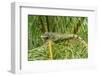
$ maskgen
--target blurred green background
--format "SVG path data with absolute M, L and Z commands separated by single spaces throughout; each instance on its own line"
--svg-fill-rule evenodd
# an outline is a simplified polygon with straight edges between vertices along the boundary
M 88 17 L 83 17 L 67 16 L 51 16 L 35 15 L 28 15 L 28 59 L 29 61 L 38 60 L 47 60 L 51 59 L 49 57 L 48 48 L 46 44 L 47 43 L 44 43 L 41 37 L 41 35 L 42 35 L 46 32 L 53 32 L 65 34 L 66 32 L 66 36 L 68 34 L 75 34 L 82 38 L 88 45 Z M 53 57 L 54 61 L 56 59 L 73 59 L 88 58 L 88 47 L 87 47 L 83 44 L 81 44 L 79 40 L 75 39 L 70 39 L 68 40 L 61 41 L 54 43 L 53 41 L 52 45 L 52 49 Z

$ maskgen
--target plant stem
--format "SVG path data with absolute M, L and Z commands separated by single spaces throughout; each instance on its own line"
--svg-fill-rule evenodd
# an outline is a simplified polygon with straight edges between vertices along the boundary
M 52 48 L 52 42 L 49 38 L 48 42 L 49 54 L 50 59 L 52 60 L 53 59 Z

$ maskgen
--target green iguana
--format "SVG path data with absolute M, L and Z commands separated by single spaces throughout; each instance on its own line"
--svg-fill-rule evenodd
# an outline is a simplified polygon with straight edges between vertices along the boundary
M 61 40 L 59 41 L 64 40 L 73 39 L 77 39 L 86 46 L 87 46 L 87 44 L 82 38 L 75 34 L 69 34 L 63 33 L 65 34 L 59 33 L 47 32 L 45 33 L 43 33 L 45 34 L 41 36 L 44 41 L 47 41 L 49 39 L 53 41 L 54 42 L 58 41 Z

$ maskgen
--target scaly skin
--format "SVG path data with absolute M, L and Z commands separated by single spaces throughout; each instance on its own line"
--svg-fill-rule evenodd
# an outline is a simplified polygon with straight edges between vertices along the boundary
M 64 33 L 64 34 L 59 33 L 47 32 L 45 34 L 41 36 L 45 42 L 46 41 L 49 39 L 53 41 L 54 42 L 61 40 L 76 39 L 77 39 L 87 47 L 87 44 L 82 38 L 75 34 L 68 34 Z

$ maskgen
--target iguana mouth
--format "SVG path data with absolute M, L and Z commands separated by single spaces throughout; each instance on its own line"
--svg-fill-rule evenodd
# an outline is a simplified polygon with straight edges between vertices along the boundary
M 41 38 L 47 38 L 49 36 L 45 36 L 41 35 Z

